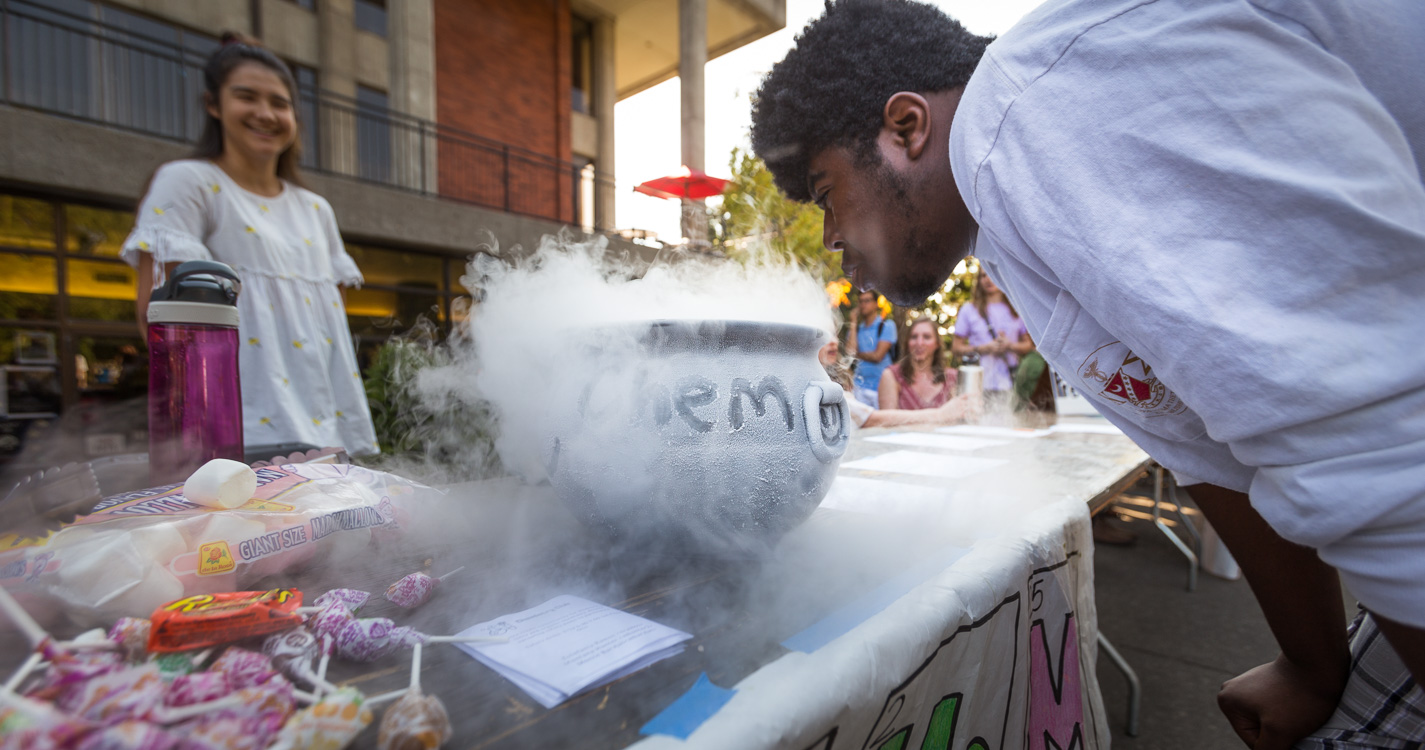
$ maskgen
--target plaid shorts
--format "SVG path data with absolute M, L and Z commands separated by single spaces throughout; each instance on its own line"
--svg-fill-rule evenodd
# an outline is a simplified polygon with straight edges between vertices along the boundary
M 1352 666 L 1341 702 L 1329 721 L 1309 737 L 1295 745 L 1295 750 L 1425 750 L 1425 690 L 1415 682 L 1408 670 L 1380 632 L 1373 617 L 1362 609 L 1351 624 L 1349 631 Z

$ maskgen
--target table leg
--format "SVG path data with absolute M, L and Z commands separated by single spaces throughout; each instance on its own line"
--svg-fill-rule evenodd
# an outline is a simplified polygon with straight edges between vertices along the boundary
M 1165 470 L 1160 465 L 1154 467 L 1154 488 L 1152 518 L 1155 525 L 1189 561 L 1187 589 L 1190 593 L 1196 590 L 1199 566 L 1199 557 L 1194 548 L 1190 548 L 1162 519 L 1161 514 Z M 1185 517 L 1179 506 L 1175 506 L 1182 523 L 1190 529 L 1190 533 L 1195 541 L 1194 547 L 1201 547 L 1197 542 L 1197 531 Z M 1174 489 L 1174 499 L 1176 499 L 1176 494 Z M 1170 476 L 1167 481 L 1172 481 Z
M 1141 702 L 1141 684 L 1136 673 L 1101 631 L 1097 635 L 1098 644 L 1113 664 L 1126 678 L 1129 688 L 1128 713 L 1125 732 L 1127 736 L 1135 738 L 1138 734 L 1139 714 Z

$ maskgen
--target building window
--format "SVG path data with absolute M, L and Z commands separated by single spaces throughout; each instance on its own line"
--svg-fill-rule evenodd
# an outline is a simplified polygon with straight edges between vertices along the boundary
M 571 103 L 573 111 L 595 116 L 593 108 L 593 71 L 594 49 L 593 22 L 574 15 L 571 20 L 572 44 L 572 64 Z
M 6 66 L 10 100 L 14 103 L 174 139 L 195 140 L 203 124 L 201 104 L 203 63 L 219 43 L 213 37 L 188 31 L 123 9 L 86 0 L 10 0 L 5 6 L 9 33 Z
M 309 11 L 315 11 L 315 0 L 288 0 L 291 2 L 300 7 Z
M 355 0 L 355 24 L 358 29 L 367 31 L 383 37 L 387 36 L 387 13 L 386 0 Z
M 437 332 L 442 334 L 448 330 L 453 307 L 463 312 L 458 296 L 464 291 L 453 285 L 463 271 L 461 261 L 437 254 L 348 243 L 346 248 L 363 273 L 364 281 L 361 288 L 347 291 L 346 306 L 349 326 L 357 346 L 358 361 L 363 371 L 370 365 L 376 351 L 394 335 L 410 332 L 422 319 L 434 325 Z
M 319 164 L 320 132 L 320 124 L 318 120 L 318 101 L 319 95 L 317 74 L 314 69 L 289 61 L 285 61 L 292 72 L 298 87 L 296 109 L 301 137 L 301 154 L 300 165 L 305 168 L 317 168 Z
M 384 92 L 358 85 L 356 114 L 357 120 L 357 153 L 358 175 L 364 179 L 388 184 L 392 177 L 392 159 L 391 126 L 387 96 Z

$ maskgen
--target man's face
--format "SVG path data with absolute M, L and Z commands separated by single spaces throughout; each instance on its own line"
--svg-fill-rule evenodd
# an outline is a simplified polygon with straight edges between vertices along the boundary
M 822 150 L 809 161 L 810 193 L 825 212 L 823 242 L 829 250 L 842 253 L 842 266 L 858 289 L 878 291 L 899 306 L 914 306 L 938 290 L 958 262 L 968 254 L 975 226 L 955 186 L 948 159 L 948 130 L 959 96 L 959 91 L 928 95 L 928 110 L 938 124 L 923 135 L 924 149 L 909 154 L 902 135 L 884 129 L 870 158 L 861 158 L 849 148 L 836 146 Z
M 873 293 L 861 293 L 859 296 L 859 314 L 864 319 L 868 319 L 875 316 L 879 313 L 879 308 L 877 304 L 877 296 Z

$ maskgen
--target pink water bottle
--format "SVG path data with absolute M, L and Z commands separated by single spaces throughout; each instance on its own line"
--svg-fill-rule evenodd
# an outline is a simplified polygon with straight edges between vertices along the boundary
M 236 273 L 227 265 L 211 261 L 188 261 L 178 266 L 167 282 L 154 291 L 147 310 L 149 361 L 149 456 L 151 481 L 157 484 L 182 482 L 200 465 L 216 457 L 243 461 L 243 427 L 238 362 L 238 332 L 239 314 L 236 304 L 241 285 Z

